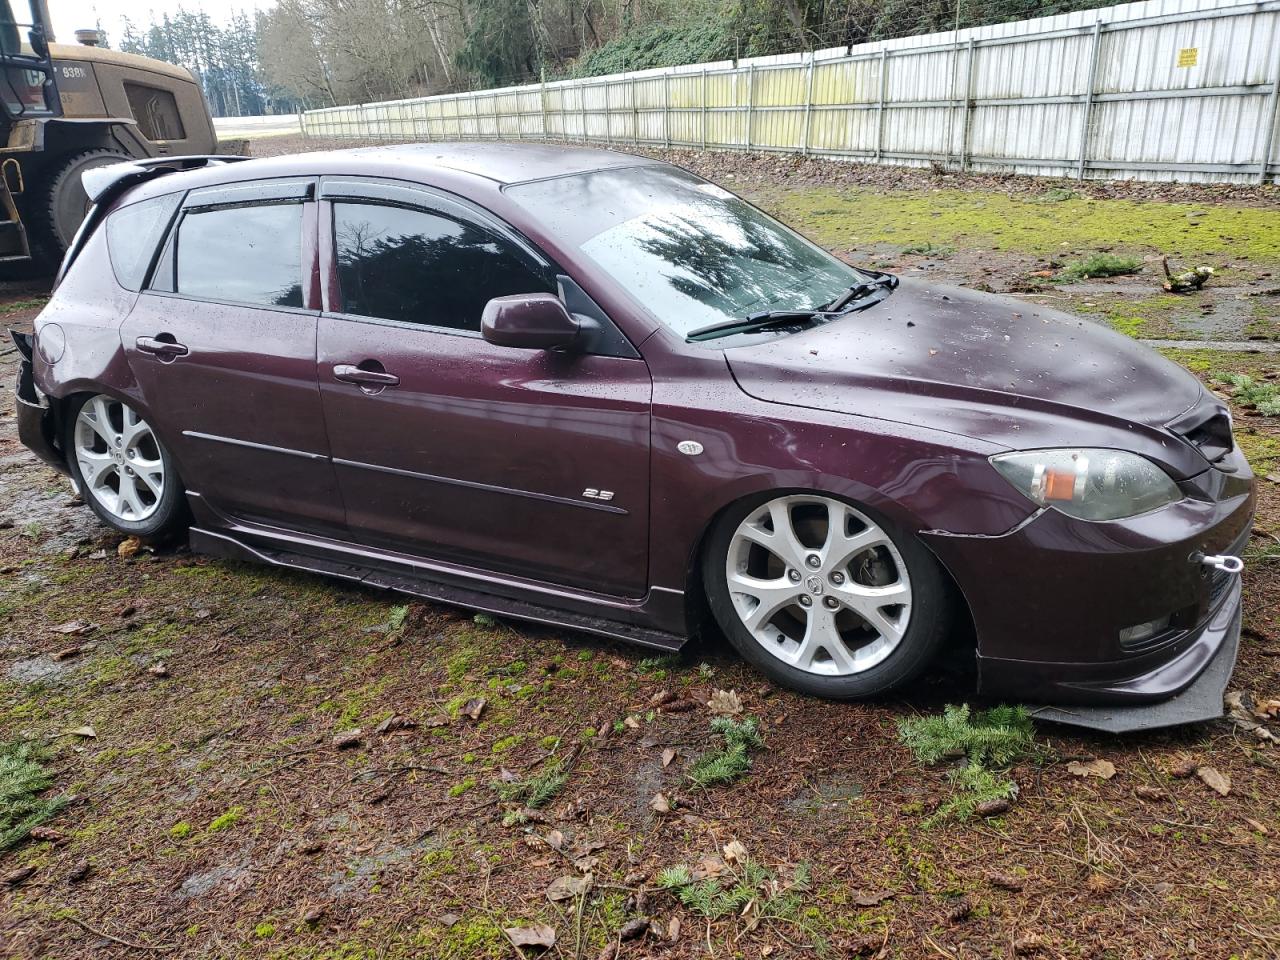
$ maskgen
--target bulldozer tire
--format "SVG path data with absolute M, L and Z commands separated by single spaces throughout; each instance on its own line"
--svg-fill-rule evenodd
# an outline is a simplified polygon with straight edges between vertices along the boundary
M 51 265 L 58 264 L 72 240 L 88 209 L 89 203 L 80 175 L 92 168 L 134 159 L 123 152 L 105 149 L 91 149 L 67 156 L 50 167 L 36 209 L 38 220 L 34 241 L 39 254 Z

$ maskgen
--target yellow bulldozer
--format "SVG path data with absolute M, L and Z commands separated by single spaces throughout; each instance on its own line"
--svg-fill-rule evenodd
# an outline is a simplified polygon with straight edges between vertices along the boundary
M 169 63 L 103 48 L 96 30 L 76 30 L 77 44 L 54 44 L 46 0 L 0 0 L 0 167 L 0 263 L 28 261 L 36 270 L 57 265 L 89 208 L 80 176 L 90 168 L 132 159 L 215 153 L 217 138 L 201 88 L 189 71 Z

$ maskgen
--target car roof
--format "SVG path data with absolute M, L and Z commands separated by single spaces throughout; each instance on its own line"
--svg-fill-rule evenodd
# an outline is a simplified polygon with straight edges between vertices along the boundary
M 170 173 L 150 179 L 130 191 L 126 203 L 151 196 L 201 187 L 283 177 L 333 175 L 359 175 L 415 181 L 428 185 L 461 187 L 468 183 L 480 193 L 512 184 L 612 168 L 662 164 L 656 160 L 607 150 L 539 143 L 499 142 L 433 142 L 362 147 L 246 160 L 234 163 L 210 163 L 192 170 Z

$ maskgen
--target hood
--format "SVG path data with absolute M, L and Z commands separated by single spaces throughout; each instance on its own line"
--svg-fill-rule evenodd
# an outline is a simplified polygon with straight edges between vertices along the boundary
M 905 279 L 894 293 L 875 306 L 813 329 L 724 352 L 739 386 L 751 396 L 769 402 L 850 414 L 956 433 L 1017 449 L 1063 446 L 1094 446 L 1133 450 L 1161 463 L 1176 476 L 1189 476 L 1208 466 L 1196 450 L 1164 427 L 1207 397 L 1199 382 L 1184 369 L 1133 340 L 1085 319 L 1009 298 Z

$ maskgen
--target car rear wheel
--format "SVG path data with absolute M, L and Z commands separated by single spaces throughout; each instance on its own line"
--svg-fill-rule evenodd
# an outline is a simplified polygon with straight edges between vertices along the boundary
M 105 523 L 122 532 L 149 539 L 166 539 L 181 530 L 185 522 L 184 492 L 172 461 L 150 425 L 129 405 L 113 397 L 101 394 L 78 397 L 72 404 L 67 421 L 65 444 L 69 469 L 84 500 Z
M 882 692 L 911 678 L 927 664 L 944 639 L 950 620 L 949 586 L 936 560 L 920 543 L 895 531 L 890 523 L 870 510 L 822 494 L 796 493 L 758 497 L 729 511 L 715 524 L 704 557 L 703 574 L 713 615 L 737 651 L 776 681 L 806 693 L 835 698 L 858 698 Z

